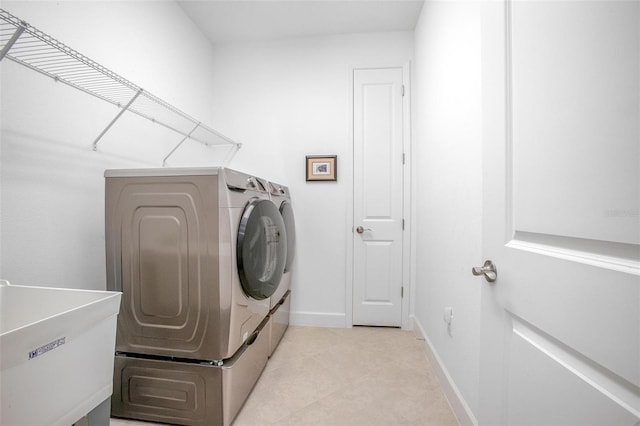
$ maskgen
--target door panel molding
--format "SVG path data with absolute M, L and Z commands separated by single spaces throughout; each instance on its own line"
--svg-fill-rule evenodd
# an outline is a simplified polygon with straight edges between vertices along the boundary
M 574 375 L 617 405 L 622 409 L 635 416 L 640 418 L 640 396 L 634 390 L 634 385 L 615 373 L 593 360 L 588 358 L 539 329 L 511 312 L 506 310 L 511 317 L 513 334 L 525 341 L 535 350 L 544 354 L 564 369 Z
M 506 242 L 523 233 L 558 236 L 546 244 L 560 243 L 560 250 L 564 244 L 559 237 L 605 242 L 606 246 L 633 244 L 637 254 L 640 246 L 639 214 L 637 204 L 640 195 L 640 184 L 636 156 L 630 154 L 634 148 L 636 155 L 640 149 L 632 140 L 638 137 L 638 131 L 628 130 L 629 113 L 637 120 L 640 85 L 628 72 L 640 71 L 640 67 L 634 59 L 608 58 L 604 52 L 610 52 L 610 45 L 621 45 L 620 49 L 628 49 L 629 29 L 640 12 L 629 3 L 627 16 L 618 8 L 609 8 L 608 2 L 590 2 L 578 12 L 564 2 L 551 2 L 544 6 L 531 2 L 505 1 L 505 79 L 508 231 Z M 581 18 L 573 20 L 564 40 L 538 40 L 531 33 L 540 31 L 537 24 L 551 21 L 547 37 L 555 36 L 553 13 L 542 14 L 541 7 L 560 9 L 561 17 L 580 12 Z M 590 47 L 582 49 L 574 38 L 590 30 L 595 34 Z M 565 55 L 550 56 L 540 46 L 556 41 Z M 601 65 L 602 76 L 589 69 L 607 60 L 613 64 Z M 598 157 L 581 156 L 581 149 L 596 152 Z M 569 95 L 579 96 L 570 109 L 566 100 Z M 623 255 L 623 261 L 631 271 L 639 265 L 628 265 L 629 255 Z M 537 25 L 517 26 L 526 17 Z M 611 20 L 593 18 L 607 12 Z M 542 103 L 554 106 L 548 109 L 540 108 Z M 640 41 L 636 41 L 632 48 L 639 50 Z M 558 63 L 544 65 L 554 58 Z M 624 86 L 617 81 L 626 77 Z M 591 264 L 600 262 L 596 257 Z M 622 25 L 614 26 L 618 20 Z
M 515 231 L 514 238 L 506 244 L 507 247 L 530 252 L 615 271 L 640 276 L 640 253 L 636 245 L 603 241 L 583 239 L 561 236 Z

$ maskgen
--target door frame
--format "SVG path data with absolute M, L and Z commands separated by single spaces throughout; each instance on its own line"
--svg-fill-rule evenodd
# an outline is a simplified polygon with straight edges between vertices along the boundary
M 405 155 L 405 162 L 403 170 L 403 207 L 404 229 L 402 247 L 402 271 L 404 292 L 401 307 L 401 329 L 406 330 L 413 330 L 414 272 L 413 251 L 412 215 L 414 204 L 411 199 L 414 194 L 412 182 L 411 127 L 411 87 L 410 82 L 411 60 L 404 63 L 363 64 L 351 64 L 348 68 L 348 106 L 347 110 L 349 126 L 348 142 L 345 163 L 350 165 L 351 169 L 348 174 L 343 174 L 347 180 L 348 189 L 346 196 L 346 214 L 345 233 L 349 236 L 346 240 L 345 315 L 345 328 L 353 328 L 354 246 L 353 242 L 354 224 L 354 199 L 355 181 L 353 165 L 354 161 L 354 105 L 353 101 L 354 75 L 354 70 L 401 68 L 403 73 L 404 96 L 402 101 L 403 109 L 403 121 L 402 125 L 403 141 L 403 151 Z

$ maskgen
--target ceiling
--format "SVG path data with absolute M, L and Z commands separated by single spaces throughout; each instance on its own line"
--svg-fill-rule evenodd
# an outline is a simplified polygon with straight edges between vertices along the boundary
M 223 43 L 244 41 L 271 40 L 296 37 L 304 37 L 351 33 L 413 30 L 415 26 L 423 4 L 423 0 L 239 0 L 178 0 L 179 5 L 212 43 Z

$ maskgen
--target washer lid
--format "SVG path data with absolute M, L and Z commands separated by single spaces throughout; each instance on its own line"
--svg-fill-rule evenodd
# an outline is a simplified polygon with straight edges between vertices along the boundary
M 237 259 L 238 271 L 242 288 L 247 295 L 255 299 L 261 300 L 270 297 L 276 290 L 282 278 L 287 254 L 285 225 L 279 210 L 270 200 L 254 198 L 246 206 L 241 219 L 238 231 L 237 246 Z

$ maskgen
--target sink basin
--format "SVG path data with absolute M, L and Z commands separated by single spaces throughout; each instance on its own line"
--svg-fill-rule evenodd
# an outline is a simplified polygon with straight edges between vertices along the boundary
M 0 425 L 71 425 L 111 396 L 112 388 L 116 325 L 121 293 L 116 292 L 23 286 L 11 285 L 5 281 L 0 281 Z

